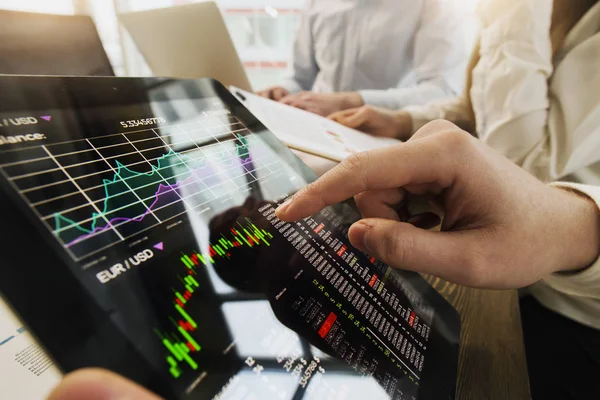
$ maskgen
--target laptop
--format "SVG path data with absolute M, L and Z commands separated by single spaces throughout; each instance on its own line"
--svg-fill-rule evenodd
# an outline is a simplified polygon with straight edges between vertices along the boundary
M 115 76 L 112 67 L 106 54 L 92 18 L 88 16 L 70 16 L 0 10 L 0 58 L 0 74 L 64 75 L 109 76 Z
M 0 293 L 56 362 L 62 373 L 89 366 L 111 369 L 170 399 L 238 398 L 243 399 L 452 399 L 455 394 L 460 331 L 460 315 L 419 274 L 395 270 L 353 247 L 347 238 L 348 226 L 360 217 L 348 202 L 332 206 L 298 223 L 285 223 L 274 217 L 275 208 L 316 176 L 221 84 L 213 80 L 0 76 L 0 237 Z
M 207 76 L 213 77 L 228 87 L 232 85 L 252 92 L 251 85 L 238 55 L 219 9 L 213 0 L 180 6 L 137 12 L 119 14 L 119 19 L 137 46 L 155 76 L 164 76 L 182 78 L 197 78 Z

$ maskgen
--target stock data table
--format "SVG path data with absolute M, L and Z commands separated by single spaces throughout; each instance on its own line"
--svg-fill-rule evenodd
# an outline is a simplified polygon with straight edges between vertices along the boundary
M 499 399 L 530 399 L 529 384 L 517 291 L 497 291 L 472 289 L 449 283 L 438 278 L 426 277 L 430 284 L 435 288 L 460 312 L 462 320 L 461 343 L 458 371 L 457 400 Z M 294 152 L 320 176 L 337 163 L 302 152 Z

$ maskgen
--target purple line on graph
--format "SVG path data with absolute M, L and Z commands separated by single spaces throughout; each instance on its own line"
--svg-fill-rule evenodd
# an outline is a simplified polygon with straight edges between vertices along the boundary
M 197 179 L 196 171 L 192 169 L 190 176 L 187 178 L 177 182 L 172 185 L 164 185 L 160 182 L 158 189 L 155 194 L 153 202 L 147 208 L 145 212 L 139 216 L 134 218 L 121 217 L 117 217 L 109 220 L 106 226 L 96 228 L 92 231 L 84 235 L 78 237 L 65 245 L 66 247 L 70 247 L 97 234 L 114 228 L 113 224 L 123 224 L 131 222 L 140 222 L 148 215 L 152 213 L 153 209 L 159 201 L 162 195 L 173 192 L 180 187 L 182 187 L 194 182 L 199 182 Z M 240 160 L 243 167 L 253 162 L 249 155 L 246 159 Z

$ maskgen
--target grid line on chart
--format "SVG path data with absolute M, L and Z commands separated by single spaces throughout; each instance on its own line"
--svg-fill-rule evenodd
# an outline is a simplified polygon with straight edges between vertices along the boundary
M 200 151 L 204 154 L 204 152 L 200 146 L 193 140 L 187 131 L 183 129 L 180 125 L 176 126 L 188 137 L 188 139 L 192 141 Z M 244 128 L 245 129 L 235 130 L 231 132 L 234 136 L 235 138 L 235 134 L 239 132 L 244 132 L 250 133 L 251 131 L 246 128 L 244 124 L 240 121 L 235 124 L 241 124 Z M 219 145 L 220 145 L 225 142 L 220 142 L 219 140 L 215 138 L 215 141 L 216 139 Z M 251 173 L 251 171 L 248 171 L 253 178 L 256 179 Z M 248 169 L 244 166 L 242 167 L 246 170 Z M 237 138 L 233 140 L 239 140 Z
M 40 157 L 42 158 L 30 159 L 23 161 L 12 163 L 0 164 L 0 168 L 35 161 L 46 160 L 51 159 L 48 157 Z M 49 147 L 60 145 L 71 144 L 87 141 L 86 139 L 78 139 L 74 140 L 51 143 L 45 146 Z M 88 152 L 92 150 L 84 150 L 82 151 L 77 151 L 56 155 L 55 157 L 59 158 L 63 156 L 74 155 L 79 154 L 83 152 Z M 128 135 L 146 132 L 157 128 L 148 128 L 146 129 L 133 131 L 123 132 Z M 29 150 L 29 148 L 25 148 L 23 149 L 14 149 L 2 150 L 1 154 L 2 153 L 7 153 L 23 151 Z M 106 138 L 119 136 L 124 133 L 116 133 L 114 134 L 104 135 L 100 138 Z M 173 127 L 177 127 L 178 123 L 173 125 L 167 125 L 158 127 L 157 129 L 163 129 Z M 102 149 L 111 147 L 112 145 L 104 147 L 98 147 L 98 149 Z M 241 124 L 241 122 L 237 122 L 229 126 Z M 217 127 L 216 125 L 212 127 L 207 127 L 207 129 L 212 129 Z M 196 130 L 191 132 L 197 132 L 201 130 Z M 174 135 L 164 135 L 165 137 Z
M 203 182 L 202 178 L 198 177 L 195 170 L 190 168 L 185 161 L 181 157 L 181 153 L 177 152 L 175 153 L 178 159 L 192 174 L 197 180 L 197 181 L 202 183 L 204 186 L 208 188 L 208 186 Z M 171 148 L 170 145 L 165 142 L 164 138 L 157 134 L 155 130 L 153 128 L 152 132 L 168 147 Z M 199 148 L 201 151 L 206 160 L 208 160 L 208 158 L 204 152 Z M 180 129 L 178 124 L 176 128 Z M 208 190 L 214 195 L 210 189 Z M 191 141 L 195 144 L 196 144 L 195 141 Z
M 55 182 L 51 184 L 47 184 L 34 187 L 19 191 L 22 193 L 27 193 L 41 188 L 45 188 L 59 185 L 64 183 L 69 182 L 69 178 L 64 180 Z M 111 171 L 105 170 L 101 171 L 79 176 L 73 179 L 77 180 L 88 178 L 99 175 L 103 174 Z M 161 156 L 134 163 L 128 164 L 128 167 L 130 167 L 147 164 L 147 161 L 157 161 L 164 156 Z M 197 149 L 191 149 L 189 150 L 182 151 L 178 154 L 185 155 L 188 153 L 195 152 Z M 72 165 L 72 167 L 81 166 L 83 163 L 77 163 Z M 93 187 L 94 190 L 104 185 L 98 185 Z M 231 141 L 221 142 L 222 143 L 226 143 L 235 142 L 235 140 L 229 140 Z M 207 147 L 218 146 L 220 144 L 215 144 Z M 47 173 L 45 171 L 39 174 Z M 200 159 L 195 159 L 193 160 L 197 161 Z M 220 153 L 226 153 L 224 151 Z M 133 153 L 137 155 L 137 152 Z
M 195 209 L 210 202 L 212 200 L 206 200 L 206 201 L 197 205 L 190 206 L 189 210 L 184 211 L 173 215 L 168 218 L 164 219 L 159 223 L 157 223 L 137 232 L 134 234 L 125 237 L 125 240 L 138 234 L 146 230 L 150 229 L 179 216 L 186 213 L 190 210 Z M 180 199 L 169 203 L 155 209 L 156 212 L 160 210 L 176 204 L 180 202 Z M 213 199 L 218 199 L 227 195 L 237 192 L 238 189 L 226 192 L 219 196 L 217 196 Z M 191 198 L 206 191 L 207 189 L 196 192 L 184 197 L 185 198 Z M 126 224 L 128 222 L 124 222 L 115 225 L 115 227 Z M 270 172 L 269 174 L 263 176 L 264 179 L 275 172 Z M 90 237 L 100 234 L 101 233 L 93 234 Z M 255 182 L 254 180 L 250 183 Z
M 171 186 L 168 182 L 160 172 L 160 171 L 153 169 L 154 168 L 150 161 L 147 159 L 143 153 L 139 151 L 138 147 L 133 144 L 127 137 L 125 134 L 122 134 L 123 137 L 137 150 L 139 154 L 158 175 L 163 181 L 167 187 L 171 187 Z M 186 203 L 182 196 L 176 191 L 172 190 L 184 203 L 185 205 L 189 207 L 190 205 Z
M 11 177 L 11 180 L 18 180 L 39 175 L 46 173 L 60 171 L 59 167 L 38 172 L 25 174 Z M 98 162 L 100 160 L 94 160 L 74 164 L 64 167 L 66 170 Z M 115 156 L 106 157 L 106 160 L 111 160 L 126 156 L 138 154 L 140 151 L 132 151 L 134 152 L 125 153 Z M 88 150 L 83 150 L 76 153 L 81 154 L 100 150 L 108 148 L 108 145 L 103 147 L 98 147 Z M 163 146 L 159 146 L 151 148 L 144 149 L 144 151 L 158 150 L 164 148 Z M 185 140 L 180 142 L 172 143 L 166 145 L 169 147 L 175 146 L 183 143 L 187 143 Z M 236 140 L 234 139 L 214 144 L 211 146 L 218 146 L 223 143 L 232 142 Z M 129 143 L 122 143 L 115 146 L 122 146 L 129 145 Z M 0 168 L 11 166 L 9 163 L 4 165 L 0 165 Z M 64 156 L 67 154 L 62 154 L 59 156 L 54 155 L 56 159 Z M 138 164 L 144 164 L 144 160 L 135 164 L 131 164 L 131 166 Z M 50 160 L 50 157 L 38 159 L 41 160 Z M 149 161 L 154 161 L 159 158 L 151 159 Z M 235 132 L 240 132 L 245 130 L 239 130 Z M 85 139 L 88 143 L 89 143 L 89 139 Z M 155 140 L 155 138 L 151 138 L 150 140 Z M 76 152 L 72 152 L 71 154 Z
M 186 187 L 198 183 L 203 183 L 206 189 L 214 196 L 214 194 L 207 185 L 199 180 L 195 180 L 183 185 L 177 186 L 180 188 Z M 116 212 L 129 208 L 132 204 L 130 203 L 113 210 L 109 213 L 105 213 L 106 217 Z M 63 210 L 63 213 L 66 213 L 89 206 L 88 204 L 82 204 L 84 205 L 77 206 L 70 209 Z M 252 176 L 254 180 L 252 182 L 258 181 L 259 180 L 247 171 L 241 175 L 233 177 L 236 179 L 248 175 Z M 273 173 L 273 171 L 267 166 L 276 164 L 276 162 L 267 164 L 263 167 L 256 168 L 255 171 L 266 167 L 269 169 L 269 174 L 263 176 L 263 178 Z M 49 214 L 40 218 L 46 220 L 53 218 L 55 214 Z M 155 196 L 150 196 L 139 200 L 143 202 L 153 199 Z M 89 218 L 78 222 L 82 223 L 92 222 L 93 218 Z M 95 203 L 103 202 L 104 199 L 95 200 Z M 129 191 L 119 193 L 121 195 L 129 193 Z M 204 190 L 193 193 L 193 195 L 203 192 Z M 70 228 L 65 228 L 56 232 L 67 230 Z M 187 174 L 187 172 L 185 173 L 179 174 L 179 176 Z M 183 198 L 192 197 L 192 195 L 186 196 Z M 215 176 L 216 174 L 208 176 L 209 177 Z M 231 170 L 235 169 L 235 166 L 231 168 Z M 111 196 L 111 198 L 118 197 L 116 196 Z M 145 186 L 151 186 L 153 183 Z M 158 210 L 162 208 L 157 208 L 154 210 Z M 120 224 L 115 225 L 117 228 Z M 78 195 L 78 192 L 74 193 Z M 163 220 L 158 222 L 164 222 Z
M 138 200 L 144 207 L 146 205 L 139 196 L 131 187 L 122 177 L 112 166 L 105 158 L 100 152 L 99 150 L 94 147 L 90 140 L 86 139 L 88 143 L 101 158 L 108 166 L 113 173 L 114 173 L 115 177 L 118 176 L 120 181 L 128 188 L 128 192 L 131 192 Z M 161 221 L 155 214 L 151 209 L 149 209 L 152 216 L 160 223 Z M 118 195 L 124 195 L 122 193 Z M 116 196 L 110 196 L 114 198 Z M 67 212 L 63 211 L 63 214 Z
M 157 224 L 147 227 L 125 238 L 125 240 L 151 229 L 161 225 L 157 223 Z M 187 213 L 191 210 L 187 210 L 173 215 L 170 218 L 163 220 L 163 223 L 167 222 L 172 219 L 179 217 L 179 216 Z M 95 250 L 87 255 L 90 256 L 99 253 L 104 250 L 111 247 L 113 245 L 108 245 L 101 248 Z M 220 198 L 228 195 L 233 192 L 226 192 L 219 196 L 215 197 L 216 200 Z M 193 207 L 192 209 L 199 208 L 209 202 L 208 201 Z M 204 212 L 209 210 L 211 208 L 207 208 L 198 212 L 199 215 Z M 269 173 L 273 174 L 274 172 Z
M 8 175 L 4 169 L 0 167 L 0 171 L 5 178 L 13 188 L 14 190 L 18 192 L 18 188 L 14 183 L 9 180 L 9 176 Z M 30 205 L 30 208 L 36 216 L 38 219 L 42 220 L 42 217 L 37 209 L 38 208 L 32 207 Z M 77 257 L 72 253 L 73 252 L 62 243 L 61 243 L 66 250 L 73 259 L 77 259 Z
M 170 186 L 167 180 L 161 175 L 163 174 L 157 173 L 166 185 L 164 186 L 170 188 Z M 140 153 L 140 156 L 145 159 L 145 162 L 149 164 L 152 168 L 154 166 L 153 165 L 149 163 L 149 162 L 148 158 L 144 155 Z M 133 219 L 134 220 L 143 219 L 146 213 L 140 215 Z M 86 236 L 86 239 L 91 237 L 96 236 L 96 232 L 91 232 L 89 236 Z M 185 204 L 185 199 L 181 196 L 175 191 L 175 192 L 180 199 L 181 202 L 182 200 Z M 131 220 L 127 220 L 124 222 L 119 224 L 119 225 L 123 225 L 126 223 L 131 222 Z M 130 141 L 131 142 L 127 136 L 123 135 L 123 136 L 131 145 Z M 140 150 L 136 146 L 132 146 L 139 152 Z M 153 131 L 154 136 L 158 138 L 158 136 L 155 131 L 154 133 Z M 127 208 L 132 204 L 130 204 L 123 207 L 121 208 Z M 157 201 L 158 191 L 156 194 L 155 200 Z M 186 167 L 190 173 L 191 172 L 191 168 L 190 170 L 186 165 Z M 205 156 L 202 160 L 206 160 Z M 170 148 L 171 152 L 174 149 Z M 187 207 L 189 207 L 189 204 L 186 204 Z M 174 191 L 175 190 L 170 190 L 170 191 Z M 165 207 L 160 207 L 163 208 Z M 113 212 L 115 211 L 114 209 Z
M 245 128 L 240 130 L 241 131 L 246 131 L 250 132 L 249 131 L 245 125 L 243 124 L 244 123 L 238 120 L 240 124 Z M 224 128 L 225 126 L 224 124 L 221 120 L 221 124 L 223 125 Z
M 97 212 L 101 215 L 103 215 L 94 203 L 91 200 L 87 195 L 81 188 L 71 177 L 67 172 L 67 171 L 63 169 L 63 173 L 70 179 L 73 184 L 81 193 L 84 197 Z M 109 221 L 104 216 L 103 218 L 107 224 L 107 226 L 111 226 L 112 230 L 118 235 L 121 240 L 124 240 L 123 236 L 113 227 L 111 225 Z M 41 146 L 44 151 L 52 158 L 57 165 L 62 166 L 54 157 L 45 146 Z
M 280 160 L 252 158 L 249 145 L 255 140 L 253 134 L 239 119 L 232 117 L 227 120 L 219 118 L 203 122 L 199 121 L 107 135 L 86 139 L 66 141 L 11 151 L 33 150 L 29 154 L 36 157 L 0 164 L 0 171 L 50 231 L 76 261 L 81 260 L 191 211 L 201 214 L 211 209 L 210 204 L 215 201 L 231 201 L 233 194 L 251 190 L 249 185 L 256 182 L 266 182 L 279 170 Z M 37 176 L 60 171 L 66 179 L 61 176 L 47 184 Z M 117 161 L 129 156 L 138 158 L 129 158 L 132 162 L 127 164 Z M 150 172 L 139 172 L 140 166 L 150 166 Z M 37 161 L 42 162 L 26 169 L 20 167 Z M 159 196 L 172 192 L 174 197 L 163 197 L 158 202 Z M 102 179 L 105 174 L 111 174 L 113 179 Z M 107 185 L 116 183 L 110 193 Z M 70 144 L 74 146 L 70 148 L 55 147 Z M 96 177 L 103 180 L 101 185 L 95 182 Z M 156 156 L 162 149 L 166 154 Z M 84 245 L 89 239 L 93 245 Z M 158 129 L 164 130 L 165 134 L 159 134 Z M 152 194 L 155 185 L 159 189 Z M 178 203 L 185 206 L 174 208 Z M 37 191 L 32 198 L 29 193 Z
M 177 128 L 185 134 L 189 141 L 190 140 L 193 144 L 194 142 L 195 147 L 206 157 L 206 155 L 204 151 L 189 134 L 190 133 L 184 130 L 178 125 L 177 124 Z M 214 194 L 211 189 L 209 189 L 212 194 L 214 195 Z
M 242 121 L 238 120 L 238 122 L 242 125 L 244 129 L 243 130 L 250 132 L 251 132 L 250 130 Z M 275 172 L 273 171 L 272 171 L 269 167 L 269 171 L 271 172 Z
M 213 136 L 214 140 L 219 144 L 217 145 L 222 145 L 223 142 L 219 141 L 217 137 L 215 136 Z M 231 153 L 227 147 L 226 145 L 224 150 L 228 152 L 230 156 L 235 157 L 235 155 Z M 203 125 L 201 120 L 200 120 L 196 122 L 203 127 L 202 128 L 206 130 L 207 128 Z M 239 187 L 237 185 L 234 181 L 229 178 L 227 178 L 229 181 L 237 187 Z M 235 138 L 236 136 L 232 131 L 231 134 Z M 201 149 L 201 147 L 196 144 L 195 141 L 194 142 L 199 149 Z M 204 152 L 202 149 L 201 151 L 204 153 Z
M 36 206 L 46 204 L 46 203 L 72 196 L 79 194 L 76 190 L 75 192 L 68 193 L 63 195 L 43 200 L 32 204 L 32 206 Z M 85 189 L 86 192 L 90 192 L 97 189 L 101 188 L 105 185 L 97 185 L 89 188 Z M 160 170 L 172 168 L 172 167 L 182 165 L 182 163 L 177 163 L 158 169 Z M 154 182 L 146 185 L 139 186 L 137 189 L 146 188 L 155 184 Z M 126 194 L 130 191 L 125 191 L 114 195 L 111 197 L 117 197 Z M 173 177 L 180 177 L 187 174 L 187 172 L 182 172 L 182 173 L 171 176 Z M 207 175 L 204 179 L 212 177 L 217 174 L 213 174 L 211 175 Z M 125 178 L 124 182 L 132 178 Z M 103 201 L 102 199 L 94 201 L 97 202 Z M 199 161 L 199 159 L 194 159 L 194 161 Z M 104 172 L 109 172 L 108 170 Z

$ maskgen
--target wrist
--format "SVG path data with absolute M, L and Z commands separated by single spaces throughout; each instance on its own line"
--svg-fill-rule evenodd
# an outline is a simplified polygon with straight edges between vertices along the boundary
M 362 97 L 359 92 L 340 92 L 341 104 L 341 110 L 356 108 L 360 107 L 364 105 L 364 101 Z
M 393 118 L 395 129 L 395 137 L 398 139 L 405 140 L 409 139 L 413 132 L 413 123 L 412 118 L 409 112 L 400 110 L 393 113 Z
M 561 196 L 561 203 L 558 207 L 559 215 L 555 228 L 556 242 L 556 248 L 560 249 L 554 271 L 566 273 L 580 271 L 595 263 L 600 255 L 600 210 L 595 201 L 583 193 L 566 187 L 555 187 L 551 189 Z

